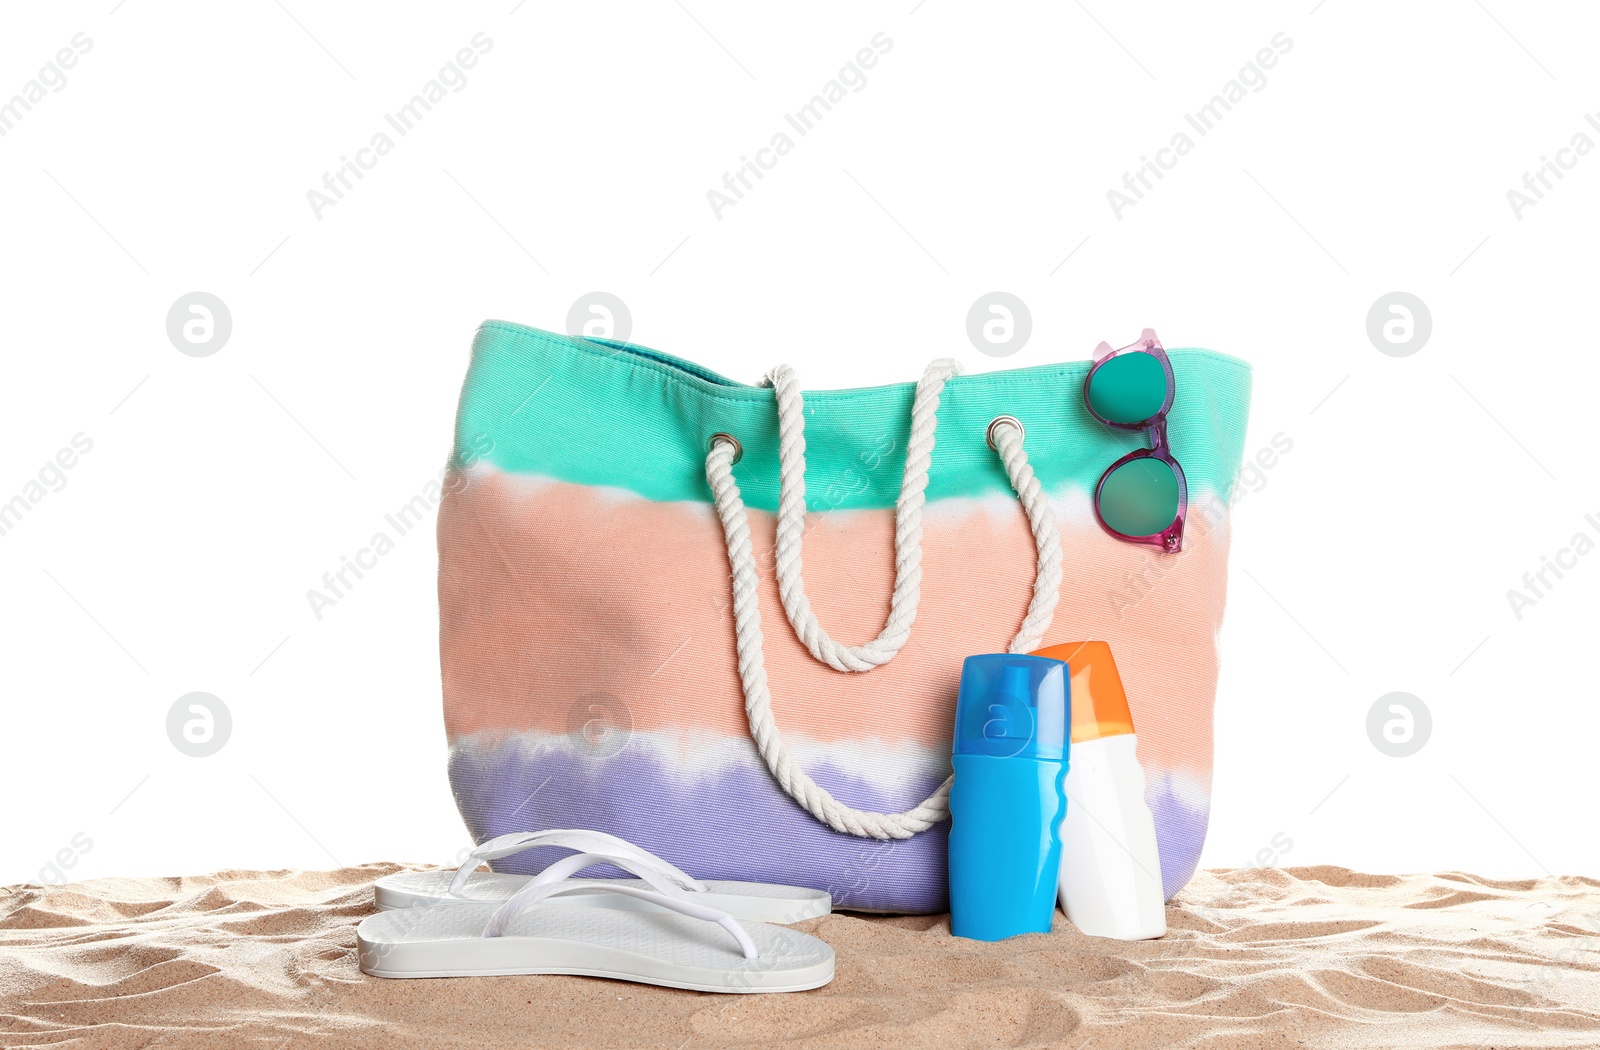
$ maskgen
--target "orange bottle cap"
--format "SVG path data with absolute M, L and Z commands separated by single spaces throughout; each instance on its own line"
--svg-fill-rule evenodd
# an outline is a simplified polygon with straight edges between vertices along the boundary
M 1060 644 L 1038 650 L 1030 655 L 1060 660 L 1069 664 L 1071 720 L 1071 739 L 1073 743 L 1135 732 L 1125 692 L 1109 645 L 1101 640 Z

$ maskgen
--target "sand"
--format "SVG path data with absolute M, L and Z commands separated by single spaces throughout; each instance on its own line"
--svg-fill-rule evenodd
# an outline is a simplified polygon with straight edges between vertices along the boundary
M 325 872 L 230 872 L 187 878 L 96 880 L 57 888 L 13 887 L 0 894 L 0 1045 L 96 1047 L 294 1046 L 315 1042 L 354 1047 L 862 1047 L 1385 1047 L 1600 1046 L 1600 881 L 1582 878 L 1493 881 L 1462 874 L 1371 876 L 1331 867 L 1202 872 L 1168 909 L 1169 935 L 1158 942 L 1124 943 L 1084 937 L 1058 914 L 1055 932 L 988 944 L 952 939 L 946 918 L 835 915 L 799 924 L 837 949 L 837 978 L 824 990 L 788 995 L 708 995 L 578 977 L 382 980 L 361 975 L 354 959 L 354 926 L 372 910 L 370 882 L 402 866 L 376 864 Z

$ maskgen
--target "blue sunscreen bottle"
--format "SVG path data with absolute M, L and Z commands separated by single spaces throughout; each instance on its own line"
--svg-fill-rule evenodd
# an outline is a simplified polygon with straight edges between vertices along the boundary
M 990 942 L 1019 934 L 1051 931 L 1062 851 L 1060 831 L 1067 801 L 1063 785 L 1068 768 L 1069 679 L 1067 665 L 1058 660 L 1022 655 L 973 655 L 964 662 L 957 704 L 953 744 L 954 779 L 949 801 L 952 820 L 948 851 L 952 934 Z

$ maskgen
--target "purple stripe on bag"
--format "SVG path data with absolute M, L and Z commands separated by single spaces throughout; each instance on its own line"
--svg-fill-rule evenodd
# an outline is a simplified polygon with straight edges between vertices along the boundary
M 1169 783 L 1163 780 L 1158 786 L 1146 793 L 1146 801 L 1154 817 L 1165 899 L 1169 900 L 1179 892 L 1192 876 L 1196 869 L 1208 826 L 1208 811 L 1195 808 L 1170 790 Z
M 728 741 L 736 757 L 705 773 L 667 765 L 646 749 L 634 749 L 600 760 L 561 746 L 541 746 L 514 740 L 496 747 L 458 746 L 451 751 L 450 774 L 457 804 L 476 842 L 514 831 L 583 827 L 613 833 L 657 854 L 699 878 L 781 883 L 826 890 L 834 897 L 834 908 L 931 914 L 947 910 L 946 853 L 947 823 L 907 840 L 877 841 L 838 834 L 818 822 L 778 789 L 748 741 Z M 808 767 L 818 784 L 857 807 L 896 813 L 927 797 L 947 773 L 910 778 L 893 794 L 823 762 Z M 494 862 L 496 871 L 533 874 L 567 853 L 538 849 Z M 626 874 L 604 865 L 591 870 L 598 877 L 622 877 Z

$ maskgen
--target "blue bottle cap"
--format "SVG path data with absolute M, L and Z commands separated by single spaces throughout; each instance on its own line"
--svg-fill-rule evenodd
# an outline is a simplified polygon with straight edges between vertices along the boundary
M 953 754 L 1062 760 L 1066 755 L 1068 715 L 1068 666 L 1059 660 L 1025 655 L 995 654 L 970 656 L 964 661 L 957 703 Z

